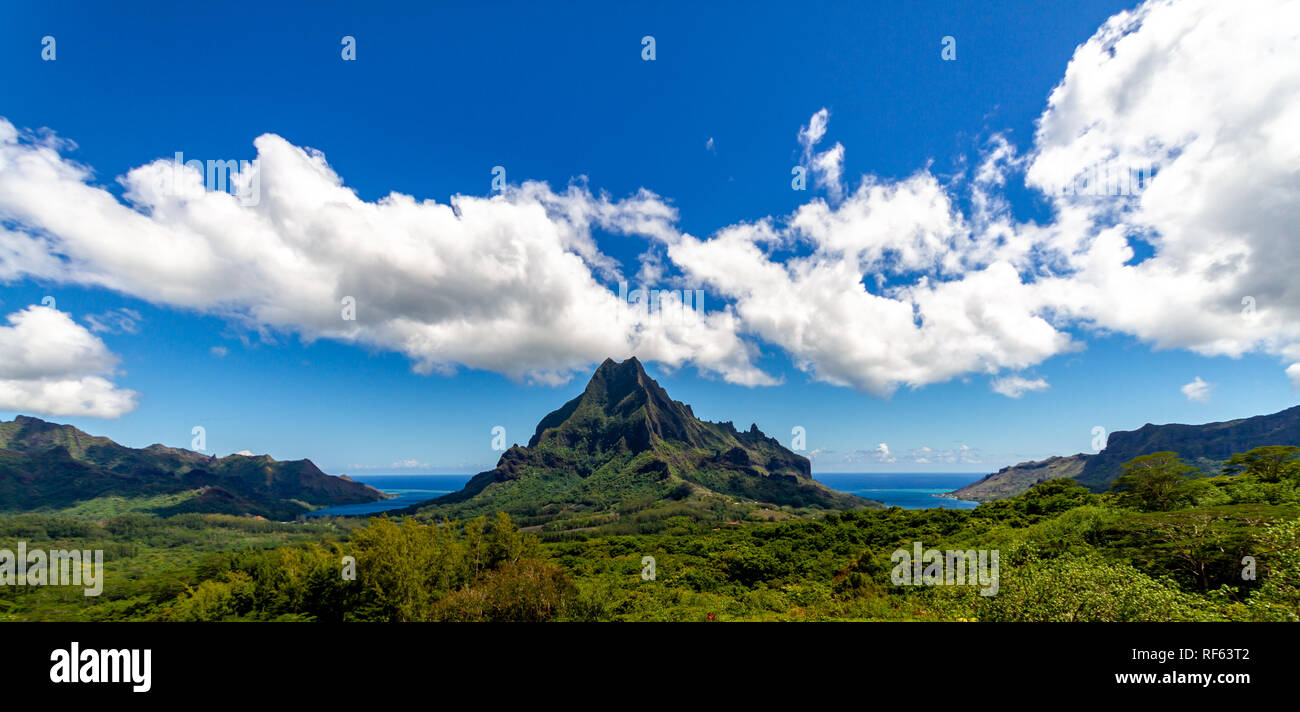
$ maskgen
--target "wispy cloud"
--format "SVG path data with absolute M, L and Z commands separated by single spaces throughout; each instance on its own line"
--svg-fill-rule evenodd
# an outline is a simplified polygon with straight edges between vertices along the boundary
M 432 466 L 428 463 L 412 458 L 407 458 L 394 461 L 386 465 L 362 464 L 354 464 L 348 467 L 353 470 L 393 470 L 430 469 Z
M 139 312 L 128 308 L 120 308 L 97 314 L 88 315 L 83 318 L 89 326 L 91 331 L 97 333 L 118 333 L 137 334 L 142 317 Z
M 1180 390 L 1186 397 L 1188 401 L 1201 403 L 1208 402 L 1214 384 L 1209 383 L 1197 376 L 1194 380 L 1182 386 Z
M 1009 375 L 994 380 L 991 385 L 993 391 L 1010 398 L 1017 399 L 1027 392 L 1035 392 L 1047 390 L 1049 386 L 1048 382 L 1042 378 L 1029 379 L 1014 375 Z

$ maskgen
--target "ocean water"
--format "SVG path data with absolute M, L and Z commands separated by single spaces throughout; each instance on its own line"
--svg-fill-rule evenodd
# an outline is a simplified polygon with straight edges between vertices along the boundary
M 972 509 L 979 503 L 934 496 L 950 492 L 980 479 L 984 474 L 976 473 L 814 473 L 813 478 L 833 489 L 905 509 L 941 508 Z
M 336 506 L 311 512 L 306 516 L 347 515 L 370 514 L 403 508 L 460 490 L 472 478 L 472 474 L 443 474 L 439 475 L 349 475 L 352 479 L 398 497 L 377 502 Z
M 813 478 L 834 489 L 906 509 L 937 508 L 971 509 L 978 503 L 942 498 L 933 495 L 949 492 L 979 479 L 983 474 L 849 473 L 817 473 Z M 351 475 L 352 479 L 398 497 L 378 502 L 337 506 L 312 512 L 308 516 L 373 514 L 403 508 L 459 490 L 473 477 L 469 474 L 443 474 L 439 475 Z

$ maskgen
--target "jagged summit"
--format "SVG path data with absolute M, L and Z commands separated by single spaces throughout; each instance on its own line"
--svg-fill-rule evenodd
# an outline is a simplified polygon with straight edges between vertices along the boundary
M 655 440 L 689 440 L 698 435 L 690 426 L 695 417 L 689 406 L 671 399 L 663 388 L 647 374 L 639 361 L 633 356 L 620 363 L 607 358 L 593 374 L 582 394 L 542 419 L 528 444 L 529 449 L 535 447 L 545 438 L 555 439 L 566 446 L 580 446 L 584 443 L 602 448 L 615 445 L 614 438 L 621 438 L 630 451 L 639 453 L 650 448 Z M 598 421 L 613 419 L 625 426 L 617 430 L 606 429 L 594 439 L 584 430 Z
M 809 461 L 763 434 L 754 423 L 742 433 L 731 422 L 713 423 L 697 419 L 689 405 L 673 400 L 634 357 L 621 362 L 606 358 L 593 374 L 582 393 L 541 419 L 526 447 L 513 446 L 503 454 L 495 469 L 477 475 L 459 492 L 434 500 L 418 510 L 440 516 L 474 515 L 498 510 L 529 516 L 558 518 L 618 508 L 630 501 L 671 501 L 711 495 L 795 508 L 840 509 L 880 506 L 873 502 L 830 490 L 811 478 Z

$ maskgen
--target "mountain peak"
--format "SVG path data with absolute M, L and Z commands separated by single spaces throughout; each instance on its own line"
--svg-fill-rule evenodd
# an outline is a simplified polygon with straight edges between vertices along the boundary
M 743 434 L 730 423 L 713 423 L 697 419 L 688 405 L 672 399 L 634 357 L 618 362 L 607 358 L 597 368 L 582 393 L 542 419 L 526 447 L 513 446 L 502 455 L 495 469 L 476 475 L 464 488 L 417 509 L 434 516 L 469 516 L 494 511 L 506 511 L 544 520 L 569 519 L 583 528 L 586 515 L 615 513 L 620 504 L 692 501 L 690 506 L 709 510 L 726 500 L 739 507 L 744 502 L 812 509 L 850 509 L 882 505 L 830 489 L 812 479 L 808 460 L 761 433 L 755 423 Z
M 642 364 L 636 357 L 632 356 L 621 362 L 618 362 L 611 358 L 606 358 L 593 374 L 591 381 L 623 377 L 635 377 L 639 380 L 650 379 Z
M 609 357 L 598 367 L 581 394 L 541 420 L 527 447 L 534 447 L 545 438 L 556 439 L 573 444 L 585 439 L 592 446 L 590 439 L 577 434 L 590 431 L 594 422 L 602 422 L 602 437 L 598 447 L 603 448 L 622 438 L 625 446 L 634 452 L 645 451 L 658 439 L 689 440 L 691 434 L 690 423 L 695 419 L 688 406 L 672 400 L 661 386 L 647 374 L 639 360 L 631 357 L 619 363 Z
M 14 420 L 8 422 L 9 425 L 26 430 L 46 431 L 51 430 L 64 429 L 77 430 L 74 426 L 52 423 L 36 417 L 28 416 L 19 414 L 15 416 Z M 0 421 L 1 425 L 5 421 Z
M 657 383 L 647 374 L 642 365 L 635 357 L 630 357 L 622 362 L 616 362 L 607 358 L 594 373 L 587 386 L 587 390 L 591 390 L 593 385 L 602 386 L 608 390 L 618 390 L 625 396 L 627 391 L 636 389 L 647 390 L 654 388 L 659 388 Z
M 107 438 L 93 436 L 73 426 L 50 422 L 30 416 L 16 415 L 13 421 L 0 421 L 0 448 L 13 449 L 25 449 L 39 447 L 61 446 L 66 448 L 75 456 L 87 447 L 104 444 L 110 442 Z

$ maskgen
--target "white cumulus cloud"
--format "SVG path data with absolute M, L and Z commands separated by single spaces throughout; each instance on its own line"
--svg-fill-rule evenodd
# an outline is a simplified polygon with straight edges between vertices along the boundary
M 134 409 L 138 398 L 135 392 L 119 388 L 108 379 L 114 374 L 118 360 L 99 339 L 64 313 L 45 306 L 32 306 L 7 316 L 8 326 L 0 326 L 0 409 L 53 416 L 81 416 L 116 418 Z
M 689 365 L 741 385 L 778 383 L 755 364 L 762 345 L 777 347 L 812 379 L 881 395 L 979 373 L 1010 398 L 1048 387 L 1045 380 L 1014 375 L 1082 345 L 1070 334 L 1120 333 L 1158 347 L 1233 357 L 1253 352 L 1272 354 L 1300 383 L 1300 243 L 1293 235 L 1300 218 L 1300 3 L 1270 0 L 1234 4 L 1208 0 L 1152 1 L 1113 17 L 1076 50 L 1022 154 L 1002 135 L 994 135 L 972 174 L 943 182 L 926 167 L 898 180 L 866 175 L 846 189 L 843 145 L 817 151 L 829 131 L 830 111 L 821 108 L 796 132 L 802 162 L 830 198 L 814 197 L 787 216 L 757 216 L 701 237 L 682 233 L 671 202 L 645 190 L 618 201 L 579 184 L 560 190 L 528 181 L 491 198 L 457 195 L 442 203 L 394 192 L 375 202 L 360 200 L 319 153 L 270 134 L 256 138 L 261 201 L 251 207 L 222 192 L 202 192 L 199 173 L 162 159 L 124 175 L 125 204 L 95 184 L 88 169 L 65 157 L 71 146 L 45 134 L 27 135 L 0 119 L 0 281 L 30 278 L 103 287 L 159 304 L 217 314 L 252 328 L 286 331 L 403 352 L 420 372 L 447 372 L 466 365 L 543 383 L 561 383 L 605 358 L 636 355 L 672 368 Z M 647 319 L 611 291 L 622 272 L 592 237 L 595 229 L 649 241 L 635 274 L 708 294 L 709 311 L 687 310 L 679 324 Z M 1013 215 L 1005 195 L 1009 181 L 1022 179 L 1051 203 L 1051 219 L 1027 222 Z M 1117 171 L 1142 183 L 1108 186 L 1094 179 Z M 340 320 L 340 299 L 356 299 L 356 321 Z M 161 189 L 175 181 L 190 189 L 178 193 Z
M 687 309 L 676 319 L 648 318 L 600 281 L 618 279 L 615 262 L 600 252 L 590 232 L 596 227 L 616 233 L 668 238 L 676 211 L 646 190 L 618 202 L 575 185 L 559 193 L 538 182 L 514 186 L 491 198 L 456 195 L 446 204 L 394 192 L 375 202 L 362 201 L 327 164 L 324 155 L 269 134 L 256 138 L 258 176 L 243 179 L 260 186 L 260 199 L 250 206 L 222 191 L 203 191 L 200 171 L 162 159 L 134 169 L 121 179 L 127 204 L 92 183 L 89 171 L 60 154 L 67 144 L 25 135 L 0 118 L 0 216 L 25 229 L 0 229 L 0 278 L 32 277 L 105 287 L 152 302 L 219 314 L 248 325 L 380 347 L 407 354 L 419 372 L 448 372 L 459 366 L 487 369 L 538 382 L 561 383 L 607 357 L 636 355 L 674 367 L 691 364 L 736 383 L 756 385 L 776 382 L 751 364 L 752 346 L 738 338 L 735 315 L 727 308 Z M 343 300 L 355 300 L 355 320 L 343 319 Z
M 874 453 L 875 459 L 880 462 L 891 463 L 896 461 L 896 457 L 891 452 L 889 447 L 886 443 L 882 442 L 876 446 Z

